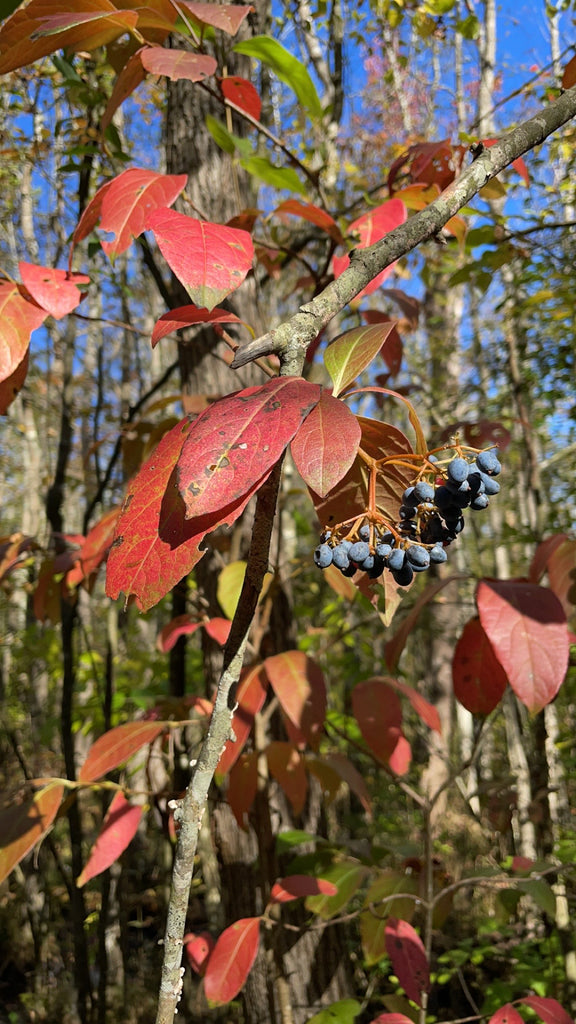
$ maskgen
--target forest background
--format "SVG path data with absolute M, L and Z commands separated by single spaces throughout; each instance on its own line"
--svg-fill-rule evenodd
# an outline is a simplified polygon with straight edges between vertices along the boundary
M 574 123 L 567 114 L 503 174 L 476 188 L 414 248 L 405 235 L 472 163 L 481 166 L 496 139 L 574 90 L 574 6 L 438 0 L 416 2 L 220 5 L 156 1 L 143 8 L 94 0 L 73 4 L 34 0 L 0 27 L 2 162 L 2 410 L 1 772 L 4 808 L 0 821 L 1 1021 L 171 1021 L 179 985 L 158 994 L 180 799 L 197 761 L 211 764 L 208 806 L 197 829 L 184 895 L 185 971 L 179 1013 L 186 1020 L 317 1023 L 541 1019 L 566 1024 L 576 1009 L 574 915 L 574 671 L 567 662 L 576 605 L 574 331 Z M 387 570 L 378 584 L 315 567 L 312 554 L 334 508 L 342 520 L 369 506 L 366 479 L 355 467 L 354 416 L 395 484 L 378 483 L 395 507 L 416 463 L 430 477 L 429 451 L 447 457 L 499 445 L 502 489 L 448 548 L 449 560 L 399 587 Z M 175 544 L 185 561 L 140 559 L 142 579 L 122 559 L 130 506 L 156 488 L 155 459 L 174 467 L 183 414 L 191 431 L 230 394 L 253 386 L 274 395 L 284 416 L 278 454 L 231 504 L 223 490 L 199 545 Z M 301 348 L 294 400 L 277 384 L 296 357 L 268 332 L 346 276 L 344 253 L 388 238 L 399 238 L 399 256 L 353 300 L 354 286 Z M 173 214 L 251 235 L 251 258 L 237 270 L 226 229 L 199 245 Z M 202 747 L 218 681 L 225 741 L 235 700 L 234 742 Z M 328 430 L 313 429 L 308 407 L 288 437 L 293 405 L 318 402 L 319 384 L 347 402 L 322 400 Z M 244 674 L 222 690 L 236 634 L 253 600 L 250 634 L 239 647 Z M 155 190 L 152 213 L 138 208 L 139 190 Z M 294 437 L 281 477 L 279 456 Z

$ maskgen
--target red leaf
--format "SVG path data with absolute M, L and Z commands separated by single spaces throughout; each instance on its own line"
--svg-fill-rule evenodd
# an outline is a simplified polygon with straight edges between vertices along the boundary
M 430 990 L 429 966 L 423 943 L 411 925 L 407 922 L 390 917 L 386 926 L 386 948 L 396 975 L 407 996 L 419 1006 L 423 1005 L 422 995 Z
M 20 368 L 28 350 L 31 332 L 39 327 L 46 318 L 47 312 L 28 299 L 23 288 L 9 281 L 0 281 L 0 382 L 8 379 Z
M 571 58 L 566 66 L 565 66 L 561 82 L 561 87 L 566 90 L 576 84 L 576 55 Z
M 156 645 L 159 651 L 166 653 L 173 649 L 180 637 L 186 635 L 191 635 L 202 626 L 202 623 L 192 619 L 189 614 L 183 614 L 174 618 L 162 628 L 157 638 Z
M 274 212 L 278 215 L 281 214 L 289 214 L 300 217 L 320 228 L 324 231 L 338 244 L 342 244 L 343 240 L 342 234 L 336 222 L 325 210 L 310 203 L 295 199 L 288 199 L 280 204 Z
M 26 379 L 28 370 L 29 360 L 29 347 L 27 347 L 23 359 L 7 377 L 0 381 L 0 415 L 5 415 L 8 409 L 19 393 Z M 1 340 L 0 342 L 0 351 L 1 349 Z
M 190 966 L 199 976 L 204 976 L 207 966 L 208 961 L 215 944 L 213 937 L 207 932 L 202 932 L 198 934 L 188 933 L 184 936 L 183 942 L 186 954 Z
M 500 1007 L 490 1018 L 489 1024 L 525 1024 L 522 1017 L 512 1004 L 508 1003 Z
M 5 808 L 0 811 L 0 884 L 48 830 L 55 818 L 59 808 L 64 790 L 61 785 L 49 784 L 34 794 L 32 798 L 21 804 Z
M 569 640 L 565 615 L 559 600 L 550 590 L 521 580 L 480 582 L 477 592 L 477 602 L 481 623 L 517 697 L 533 712 L 538 712 L 553 699 L 563 682 L 569 658 Z
M 87 864 L 77 879 L 76 883 L 78 887 L 82 887 L 91 879 L 109 868 L 127 847 L 136 833 L 142 813 L 142 807 L 133 805 L 128 802 L 121 791 L 118 791 L 112 801 L 105 816 L 100 833 L 91 851 Z
M 370 1024 L 414 1024 L 412 1019 L 401 1013 L 383 1013 L 373 1020 Z
M 322 499 L 312 492 L 312 496 L 318 517 L 323 527 L 328 527 L 360 515 L 366 510 L 368 497 L 365 464 L 357 457 L 351 469 L 337 486 Z M 392 455 L 413 454 L 412 446 L 403 433 L 392 425 L 375 420 L 358 417 L 362 432 L 361 448 L 375 460 Z M 388 517 L 394 519 L 398 517 L 403 493 L 412 481 L 413 470 L 402 465 L 388 465 L 385 474 L 379 474 L 376 486 L 376 503 L 379 509 L 386 509 Z
M 250 81 L 238 76 L 231 76 L 219 80 L 220 89 L 224 97 L 228 102 L 247 114 L 255 120 L 259 122 L 261 111 L 261 102 L 259 94 Z
M 404 223 L 407 219 L 407 210 L 403 201 L 397 198 L 393 198 L 366 213 L 351 223 L 346 230 L 348 234 L 358 234 L 360 242 L 358 248 L 365 248 L 380 240 L 396 227 Z
M 91 233 L 100 220 L 100 231 L 115 234 L 115 241 L 102 241 L 102 247 L 111 260 L 127 249 L 134 238 L 144 231 L 148 220 L 154 211 L 171 205 L 184 189 L 187 181 L 187 175 L 163 175 L 146 169 L 132 168 L 123 172 L 112 180 L 101 186 L 85 209 L 74 232 L 69 262 L 71 266 L 74 247 Z
M 207 533 L 218 525 L 232 524 L 243 511 L 252 493 L 263 482 L 259 480 L 252 490 L 238 501 L 219 508 L 217 514 L 186 522 L 184 505 L 176 486 L 176 463 L 186 436 L 193 423 L 186 418 L 167 433 L 130 485 L 117 526 L 116 535 L 107 563 L 107 595 L 115 599 L 122 590 L 128 596 L 134 593 L 139 610 L 146 611 L 160 600 L 204 555 L 199 546 Z
M 77 285 L 87 284 L 91 281 L 88 276 L 81 274 L 71 274 L 64 270 L 42 267 L 27 263 L 19 262 L 19 269 L 23 282 L 31 296 L 38 304 L 55 318 L 61 318 L 71 312 L 82 300 L 83 296 Z
M 202 323 L 220 323 L 241 322 L 238 316 L 225 310 L 217 308 L 212 310 L 202 309 L 194 305 L 188 305 L 170 311 L 162 316 L 156 323 L 152 332 L 152 347 L 154 348 L 160 339 L 169 334 L 180 329 Z
M 548 568 L 548 564 L 553 554 L 565 541 L 569 541 L 568 535 L 564 534 L 554 534 L 539 544 L 534 554 L 530 568 L 529 579 L 531 583 L 538 584 L 541 580 Z
M 221 646 L 225 645 L 229 636 L 231 625 L 231 621 L 220 617 L 215 617 L 204 623 L 206 633 L 216 642 Z
M 357 684 L 352 693 L 352 709 L 363 736 L 369 748 L 380 762 L 392 766 L 391 759 L 402 737 L 402 712 L 400 700 L 390 687 L 380 679 L 373 679 Z M 403 766 L 406 750 L 403 743 L 398 753 L 400 757 L 400 766 Z
M 306 418 L 291 442 L 291 451 L 296 466 L 305 483 L 322 498 L 338 484 L 351 467 L 357 454 L 361 436 L 361 429 L 357 419 L 343 403 L 323 389 L 319 402 Z
M 125 762 L 135 753 L 147 744 L 152 743 L 166 726 L 166 722 L 134 721 L 111 729 L 98 738 L 89 750 L 86 758 L 78 775 L 78 781 L 84 783 L 95 781 Z
M 264 663 L 266 674 L 282 708 L 290 720 L 302 733 L 312 748 L 317 750 L 324 724 L 326 709 L 326 685 L 322 671 L 318 665 L 301 651 L 293 650 L 267 658 Z
M 247 829 L 248 825 L 248 815 L 256 795 L 258 787 L 258 751 L 253 751 L 247 754 L 243 753 L 229 771 L 227 797 L 228 803 L 240 828 Z
M 363 777 L 345 755 L 337 752 L 324 757 L 324 763 L 330 768 L 335 771 L 342 780 L 347 784 L 349 788 L 356 796 L 364 808 L 370 820 L 372 817 L 372 811 L 371 800 Z
M 237 707 L 232 718 L 231 729 L 236 740 L 228 740 L 220 757 L 215 774 L 217 781 L 221 780 L 234 764 L 242 751 L 253 725 L 255 715 L 260 711 L 266 698 L 267 690 L 267 678 L 262 665 L 256 665 L 245 672 L 241 678 L 236 695 Z
M 66 581 L 68 586 L 74 586 L 94 575 L 106 558 L 111 546 L 115 528 L 121 509 L 115 508 L 104 515 L 89 531 L 74 559 L 76 565 L 67 574 Z
M 555 999 L 536 996 L 529 996 L 521 999 L 520 1001 L 535 1011 L 545 1024 L 574 1024 L 573 1020 L 567 1012 Z
M 299 378 L 273 378 L 262 386 L 249 388 L 214 403 L 195 420 L 183 445 L 178 464 L 178 487 L 186 506 L 186 517 L 193 520 L 216 511 L 223 506 L 242 498 L 277 461 L 307 414 L 320 399 L 320 388 Z
M 576 609 L 576 540 L 568 538 L 556 548 L 548 560 L 548 575 L 550 588 L 559 599 L 570 622 L 572 624 Z
M 360 217 L 348 226 L 347 235 L 354 234 L 359 236 L 358 249 L 365 248 L 380 240 L 396 227 L 404 223 L 407 218 L 407 209 L 402 200 L 395 198 L 389 200 Z M 384 280 L 392 274 L 397 261 L 394 261 L 380 273 L 355 297 L 355 301 L 359 301 L 362 297 L 371 294 L 380 287 Z M 333 256 L 333 263 L 334 276 L 338 278 L 348 266 L 350 261 L 349 255 L 341 257 Z
M 253 245 L 251 236 L 247 231 L 198 220 L 168 209 L 159 209 L 147 219 L 146 227 L 154 232 L 158 246 L 171 269 L 187 290 L 196 305 L 212 310 L 221 300 L 241 285 L 252 265 Z
M 240 26 L 249 13 L 255 9 L 249 5 L 245 6 L 196 2 L 192 0 L 179 0 L 183 7 L 187 10 L 199 21 L 205 24 L 221 30 L 232 36 L 236 34 Z
M 146 74 L 142 65 L 141 56 L 145 47 L 142 47 L 131 56 L 118 75 L 100 123 L 100 128 L 103 134 L 111 122 L 115 112 L 127 97 L 145 80 Z M 176 16 L 176 10 L 173 15 Z
M 322 894 L 330 896 L 338 892 L 337 886 L 330 881 L 305 875 L 295 875 L 282 878 L 273 885 L 270 895 L 270 903 L 286 903 L 299 898 Z
M 474 618 L 466 624 L 455 649 L 452 668 L 454 692 L 456 698 L 471 714 L 487 715 L 498 705 L 506 689 L 508 679 L 478 618 Z
M 242 988 L 254 963 L 258 951 L 260 919 L 256 917 L 239 919 L 221 934 L 210 956 L 204 980 L 205 995 L 211 1007 L 225 1004 L 231 1001 Z
M 307 779 L 302 758 L 300 754 L 293 744 L 287 742 L 273 741 L 268 746 L 266 751 L 270 772 L 276 779 L 288 798 L 296 815 L 302 812 L 306 798 L 307 788 Z
M 173 80 L 185 79 L 194 82 L 199 82 L 213 75 L 217 69 L 217 62 L 213 57 L 180 49 L 167 49 L 160 47 L 146 47 L 140 51 L 140 57 L 143 67 L 150 73 L 167 77 Z
M 74 14 L 62 13 L 62 4 L 57 0 L 33 0 L 25 8 L 19 7 L 4 23 L 0 31 L 0 74 L 3 75 L 10 71 L 34 62 L 58 49 L 90 50 L 107 44 L 137 24 L 138 16 L 134 11 L 118 11 L 109 0 L 74 0 Z M 92 28 L 83 23 L 84 16 L 97 20 Z M 72 22 L 71 27 L 65 28 L 66 21 L 57 22 L 55 18 L 66 19 Z M 58 31 L 59 24 L 63 30 Z
M 439 715 L 437 709 L 431 704 L 416 690 L 401 680 L 387 676 L 381 678 L 381 681 L 407 698 L 415 711 L 424 723 L 430 728 L 441 735 L 441 724 Z

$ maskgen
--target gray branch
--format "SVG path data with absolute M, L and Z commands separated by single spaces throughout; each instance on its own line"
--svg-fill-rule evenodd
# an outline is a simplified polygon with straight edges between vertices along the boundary
M 384 269 L 422 243 L 437 235 L 448 221 L 477 194 L 484 185 L 517 159 L 537 146 L 576 115 L 576 85 L 530 119 L 517 127 L 491 147 L 483 149 L 466 170 L 432 203 L 372 246 L 352 251 L 350 265 L 338 279 L 330 283 L 323 291 L 288 320 L 261 337 L 239 348 L 231 366 L 238 368 L 259 357 L 274 353 L 281 357 L 283 365 L 290 365 L 289 373 L 301 374 L 303 352 L 331 319 L 345 308 L 348 303 Z

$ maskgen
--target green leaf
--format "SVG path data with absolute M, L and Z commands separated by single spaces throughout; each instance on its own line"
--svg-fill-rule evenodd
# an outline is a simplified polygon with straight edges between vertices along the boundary
M 207 114 L 205 121 L 207 129 L 218 146 L 225 152 L 232 155 L 237 151 L 244 157 L 249 157 L 253 150 L 250 141 L 239 137 L 230 132 L 223 124 L 211 115 Z
M 349 901 L 362 883 L 367 869 L 355 861 L 342 861 L 334 864 L 322 872 L 322 877 L 334 883 L 338 889 L 338 893 L 332 896 L 322 895 L 308 897 L 306 901 L 306 908 L 317 914 L 325 921 L 337 915 Z
M 240 160 L 241 166 L 251 175 L 266 184 L 277 189 L 284 189 L 302 194 L 305 190 L 296 172 L 291 168 L 280 168 L 271 163 L 268 158 L 259 156 L 251 156 Z
M 308 843 L 318 841 L 319 837 L 303 830 L 292 830 L 279 834 L 276 838 L 276 853 L 280 856 L 288 852 L 293 848 Z
M 517 888 L 522 892 L 530 896 L 541 910 L 545 912 L 554 921 L 556 917 L 556 899 L 553 891 L 548 883 L 542 879 L 528 879 L 517 882 Z
M 325 351 L 324 360 L 325 365 L 334 385 L 333 393 L 336 398 L 344 389 L 350 385 L 371 362 L 382 348 L 388 337 L 396 325 L 396 321 L 391 321 L 387 323 L 355 328 L 342 334 L 331 343 Z
M 350 999 L 344 999 L 333 1004 L 307 1020 L 307 1024 L 352 1024 L 360 1013 L 362 1008 L 360 1004 L 356 1000 Z
M 273 70 L 279 79 L 289 86 L 296 95 L 301 105 L 310 113 L 312 117 L 320 119 L 323 113 L 321 103 L 311 78 L 305 66 L 276 40 L 268 36 L 261 35 L 237 44 L 233 48 L 235 52 L 259 59 Z

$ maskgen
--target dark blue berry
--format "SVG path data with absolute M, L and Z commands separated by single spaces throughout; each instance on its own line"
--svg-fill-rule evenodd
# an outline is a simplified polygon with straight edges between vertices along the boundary
M 430 553 L 430 559 L 431 563 L 436 564 L 440 564 L 447 561 L 447 553 L 443 547 L 439 544 L 435 544 Z
M 358 541 L 351 546 L 348 553 L 349 559 L 357 564 L 361 563 L 367 558 L 370 553 L 369 544 L 363 541 Z
M 412 507 L 412 509 L 418 505 L 418 501 L 415 495 L 415 487 L 410 485 L 404 492 L 402 497 L 402 501 L 403 505 Z
M 467 479 L 469 470 L 469 465 L 466 460 L 460 457 L 455 457 L 448 465 L 447 470 L 448 480 L 452 483 L 460 484 Z
M 395 548 L 388 557 L 388 567 L 393 571 L 399 570 L 405 565 L 406 555 L 404 548 Z
M 421 480 L 414 486 L 414 496 L 417 500 L 417 504 L 420 504 L 424 502 L 428 502 L 433 500 L 435 495 L 434 487 L 425 480 Z
M 407 554 L 407 558 L 413 568 L 420 567 L 424 569 L 428 567 L 430 563 L 430 555 L 426 548 L 419 545 L 411 545 L 408 549 Z
M 480 451 L 476 457 L 476 464 L 480 470 L 490 476 L 494 476 L 499 474 L 501 470 L 501 466 L 496 454 L 493 450 Z
M 471 502 L 470 506 L 472 510 L 482 510 L 489 506 L 489 497 L 485 494 L 480 494 Z
M 383 560 L 387 559 L 391 552 L 392 548 L 390 544 L 381 542 L 376 545 L 375 552 L 376 556 L 383 559 Z
M 487 495 L 491 496 L 497 494 L 500 490 L 500 485 L 498 481 L 494 479 L 490 476 L 482 472 L 481 475 L 480 473 L 484 486 L 484 490 Z
M 369 541 L 370 537 L 370 528 L 369 524 L 365 524 L 360 527 L 359 532 L 359 536 L 362 541 Z
M 334 565 L 341 570 L 345 569 L 349 566 L 350 562 L 348 551 L 344 546 L 344 542 L 343 542 L 332 549 L 332 560 Z
M 321 544 L 314 550 L 314 559 L 315 563 L 319 568 L 324 569 L 328 567 L 332 562 L 332 549 L 326 544 Z
M 414 573 L 411 565 L 407 562 L 399 569 L 392 571 L 392 575 L 397 585 L 404 587 L 409 585 L 412 581 Z

